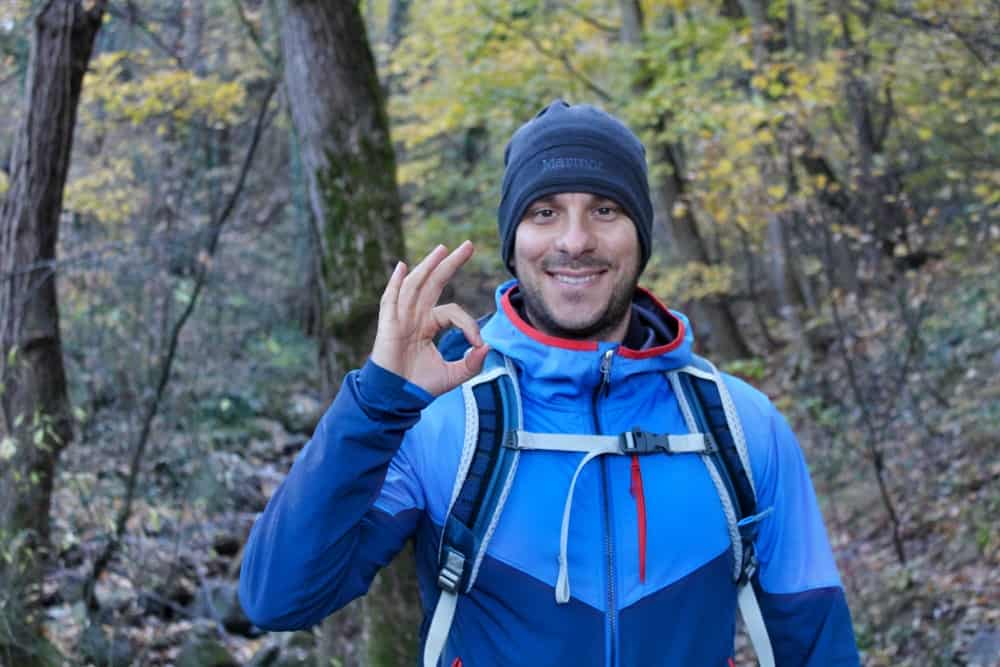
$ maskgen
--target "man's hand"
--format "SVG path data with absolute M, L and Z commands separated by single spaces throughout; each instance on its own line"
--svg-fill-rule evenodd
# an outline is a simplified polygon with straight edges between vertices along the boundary
M 408 274 L 405 263 L 398 263 L 381 298 L 377 332 L 371 361 L 419 386 L 435 396 L 439 396 L 475 376 L 482 368 L 488 349 L 481 338 L 477 322 L 457 304 L 435 305 L 445 286 L 475 252 L 471 242 L 466 241 L 448 255 L 444 245 L 439 245 Z M 451 326 L 458 326 L 472 346 L 463 359 L 453 362 L 445 362 L 435 345 L 434 338 L 440 331 Z

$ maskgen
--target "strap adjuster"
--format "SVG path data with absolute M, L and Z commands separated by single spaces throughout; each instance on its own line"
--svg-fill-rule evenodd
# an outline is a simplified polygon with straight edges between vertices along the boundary
M 629 431 L 622 433 L 620 437 L 620 450 L 622 454 L 646 454 L 660 452 L 671 454 L 696 452 L 709 454 L 714 453 L 715 449 L 712 439 L 702 434 L 689 434 L 681 436 L 645 432 L 637 427 Z
M 452 548 L 448 548 L 445 558 L 445 562 L 440 571 L 437 582 L 440 588 L 450 593 L 456 593 L 464 571 L 465 561 L 465 557 L 460 553 Z
M 736 583 L 740 586 L 746 585 L 752 578 L 757 571 L 758 561 L 753 543 L 744 544 L 744 551 L 743 562 L 741 566 L 740 575 Z
M 512 429 L 505 432 L 502 439 L 501 444 L 502 447 L 515 450 L 520 449 L 517 430 Z
M 634 428 L 621 434 L 621 449 L 624 454 L 644 454 L 653 453 L 660 450 L 669 452 L 669 437 L 663 435 L 655 434 L 643 431 L 638 428 Z

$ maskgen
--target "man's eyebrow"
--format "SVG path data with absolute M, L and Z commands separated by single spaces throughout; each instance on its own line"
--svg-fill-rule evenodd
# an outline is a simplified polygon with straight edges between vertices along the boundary
M 534 200 L 533 200 L 529 206 L 529 208 L 539 205 L 545 205 L 552 206 L 555 202 L 555 198 L 548 196 L 544 196 Z

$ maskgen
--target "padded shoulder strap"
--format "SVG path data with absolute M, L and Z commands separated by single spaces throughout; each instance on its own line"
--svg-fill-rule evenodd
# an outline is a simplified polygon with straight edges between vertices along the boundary
M 513 369 L 509 368 L 509 362 L 499 353 L 491 352 L 481 374 L 463 385 L 462 390 L 465 401 L 465 438 L 460 466 L 443 532 L 440 554 L 440 564 L 443 568 L 447 563 L 449 551 L 458 552 L 466 559 L 466 567 L 458 587 L 464 593 L 472 588 L 478 568 L 498 519 L 515 473 L 519 453 L 503 446 L 506 433 L 518 430 L 521 422 L 520 400 Z
M 730 397 L 721 377 L 710 363 L 699 357 L 694 357 L 709 370 L 697 374 L 689 372 L 684 374 L 690 378 L 691 397 L 696 408 L 701 411 L 702 428 L 710 432 L 718 448 L 721 461 L 730 479 L 735 498 L 734 503 L 740 520 L 756 514 L 756 497 L 754 481 L 741 425 Z
M 439 556 L 439 597 L 425 641 L 424 654 L 424 667 L 436 665 L 448 636 L 459 593 L 468 593 L 474 585 L 481 563 L 500 517 L 516 473 L 520 450 L 503 446 L 505 434 L 518 431 L 522 422 L 520 398 L 515 371 L 508 360 L 498 353 L 490 352 L 482 373 L 463 385 L 462 390 L 465 401 L 465 434 L 462 456 L 442 534 Z
M 715 445 L 714 452 L 702 456 L 717 488 L 730 528 L 734 558 L 734 574 L 738 589 L 738 605 L 761 667 L 774 667 L 775 663 L 772 647 L 751 582 L 757 565 L 754 541 L 761 519 L 771 512 L 771 507 L 758 513 L 755 486 L 744 434 L 735 406 L 721 375 L 709 361 L 695 356 L 691 365 L 669 376 L 689 427 L 709 433 Z

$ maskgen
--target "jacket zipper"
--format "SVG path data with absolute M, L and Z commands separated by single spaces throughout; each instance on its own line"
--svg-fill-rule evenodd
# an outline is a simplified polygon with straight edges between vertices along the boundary
M 614 557 L 611 524 L 611 515 L 609 501 L 608 473 L 606 467 L 606 461 L 602 457 L 601 464 L 601 470 L 603 501 L 603 510 L 605 545 L 607 569 L 607 619 L 610 632 L 609 665 L 613 666 L 615 662 L 616 613 Z M 592 397 L 592 411 L 595 433 L 602 434 L 602 428 L 598 408 L 598 403 L 601 396 L 607 396 L 610 390 L 611 363 L 613 358 L 614 350 L 610 349 L 603 354 L 600 364 L 601 381 L 594 391 Z

